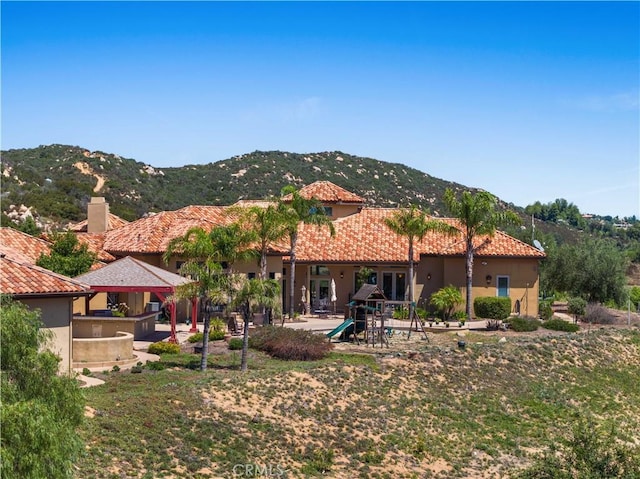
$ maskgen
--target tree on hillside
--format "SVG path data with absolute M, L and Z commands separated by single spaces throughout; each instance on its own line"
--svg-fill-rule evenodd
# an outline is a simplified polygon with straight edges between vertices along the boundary
M 391 217 L 385 219 L 385 224 L 395 233 L 408 239 L 409 285 L 409 298 L 410 302 L 409 317 L 413 319 L 414 308 L 414 246 L 416 241 L 421 241 L 429 231 L 438 231 L 447 234 L 453 234 L 458 231 L 441 220 L 428 219 L 427 214 L 414 204 L 409 207 L 401 209 L 393 213 Z
M 44 347 L 51 338 L 51 332 L 43 328 L 38 313 L 27 309 L 23 304 L 2 298 L 0 312 L 0 334 L 2 341 L 0 371 L 0 396 L 2 404 L 0 415 L 2 430 L 0 437 L 0 463 L 2 477 L 10 479 L 41 478 L 73 478 L 73 463 L 84 448 L 75 430 L 82 422 L 84 407 L 84 398 L 75 379 L 65 375 L 58 375 L 59 358 Z
M 480 191 L 473 195 L 469 191 L 464 191 L 459 200 L 451 189 L 446 189 L 443 199 L 450 214 L 460 221 L 465 244 L 466 294 L 466 317 L 471 320 L 472 296 L 472 283 L 474 254 L 482 244 L 473 244 L 476 238 L 483 235 L 493 236 L 496 230 L 500 226 L 519 223 L 520 219 L 516 214 L 510 211 L 497 211 L 497 198 L 486 191 Z
M 299 226 L 301 223 L 318 226 L 318 227 L 327 226 L 332 236 L 335 234 L 335 229 L 329 216 L 326 215 L 324 208 L 321 202 L 313 197 L 309 199 L 302 197 L 296 189 L 292 186 L 287 186 L 282 191 L 282 196 L 291 195 L 291 200 L 285 202 L 281 199 L 279 206 L 283 215 L 287 220 L 287 227 L 290 243 L 290 262 L 289 317 L 293 319 L 294 313 L 296 251 Z
M 623 304 L 625 296 L 626 274 L 628 263 L 628 259 L 612 240 L 589 238 L 576 245 L 563 244 L 555 250 L 550 251 L 543 264 L 541 272 L 541 284 L 550 291 L 566 292 L 573 296 L 581 297 L 590 302 L 600 302 L 614 301 L 619 305 Z
M 175 238 L 170 242 L 162 258 L 167 264 L 172 256 L 179 255 L 187 259 L 180 269 L 180 273 L 190 276 L 195 282 L 182 285 L 176 288 L 176 297 L 188 299 L 198 297 L 203 319 L 203 344 L 200 369 L 203 371 L 207 369 L 209 332 L 211 315 L 215 306 L 227 304 L 234 291 L 234 276 L 230 268 L 226 273 L 220 264 L 223 260 L 232 263 L 237 260 L 251 255 L 248 244 L 252 237 L 241 233 L 236 226 L 220 226 L 209 232 L 199 227 L 192 228 L 186 232 L 184 236 Z
M 88 250 L 87 244 L 81 244 L 76 235 L 72 232 L 68 231 L 62 234 L 58 233 L 53 236 L 53 243 L 51 247 L 51 251 L 49 255 L 42 254 L 37 260 L 36 264 L 41 267 L 72 278 L 87 272 L 97 259 L 96 254 Z

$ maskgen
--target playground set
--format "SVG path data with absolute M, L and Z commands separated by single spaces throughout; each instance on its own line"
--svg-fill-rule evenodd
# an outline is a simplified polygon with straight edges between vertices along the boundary
M 389 347 L 389 339 L 393 333 L 392 324 L 394 305 L 403 305 L 409 303 L 404 301 L 387 301 L 384 294 L 376 285 L 364 284 L 351 299 L 345 311 L 345 321 L 325 335 L 329 338 L 338 338 L 345 341 L 353 340 L 359 345 L 361 335 L 365 344 L 374 346 L 378 345 Z M 414 308 L 407 338 L 414 329 L 422 333 L 428 342 L 428 337 Z

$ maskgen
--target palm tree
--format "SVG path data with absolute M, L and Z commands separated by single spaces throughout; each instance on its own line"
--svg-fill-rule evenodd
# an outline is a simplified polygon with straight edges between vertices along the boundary
M 247 371 L 248 338 L 248 324 L 251 317 L 252 310 L 257 307 L 276 309 L 279 304 L 280 286 L 277 280 L 261 279 L 249 279 L 243 278 L 242 283 L 234 299 L 234 305 L 238 307 L 242 310 L 244 320 L 243 335 L 243 344 L 241 362 L 241 371 Z
M 422 240 L 428 231 L 439 231 L 448 234 L 452 234 L 456 230 L 443 221 L 427 218 L 427 213 L 423 211 L 415 205 L 411 205 L 407 208 L 402 208 L 394 212 L 392 216 L 385 219 L 385 224 L 396 234 L 407 237 L 408 241 L 409 283 L 409 297 L 410 301 L 409 318 L 413 318 L 414 308 L 414 245 L 416 241 Z
M 196 281 L 189 283 L 183 284 L 176 287 L 175 297 L 179 299 L 199 297 L 201 310 L 203 314 L 203 340 L 200 370 L 204 372 L 207 368 L 208 354 L 208 345 L 211 314 L 216 306 L 227 304 L 230 287 L 230 276 L 225 273 L 220 264 L 209 257 L 204 262 L 194 261 L 187 261 L 180 268 L 181 273 L 192 277 Z
M 465 242 L 466 264 L 466 311 L 467 319 L 471 320 L 472 296 L 472 282 L 474 254 L 483 243 L 474 245 L 474 239 L 479 236 L 487 235 L 492 237 L 499 226 L 504 226 L 512 224 L 517 224 L 521 221 L 513 211 L 496 211 L 497 201 L 496 197 L 486 191 L 480 191 L 473 195 L 468 191 L 464 191 L 459 200 L 451 189 L 447 189 L 443 197 L 445 205 L 452 216 L 460 221 Z
M 255 256 L 255 251 L 248 248 L 249 243 L 253 240 L 253 236 L 241 231 L 240 227 L 234 224 L 227 226 L 219 226 L 214 228 L 209 232 L 202 228 L 196 227 L 189 229 L 184 236 L 175 238 L 171 240 L 163 256 L 164 263 L 168 263 L 173 255 L 179 254 L 188 260 L 179 268 L 182 274 L 189 275 L 195 279 L 194 283 L 187 284 L 176 288 L 176 298 L 200 298 L 200 307 L 203 317 L 203 345 L 201 363 L 201 370 L 206 370 L 208 353 L 208 342 L 211 313 L 215 305 L 223 305 L 227 304 L 234 291 L 233 286 L 234 279 L 231 269 L 225 273 L 222 269 L 220 262 L 226 260 L 231 264 L 237 260 Z
M 304 198 L 300 194 L 293 186 L 287 186 L 281 191 L 282 196 L 292 196 L 285 201 L 282 197 L 279 206 L 284 216 L 288 220 L 287 227 L 290 243 L 290 269 L 289 308 L 289 317 L 293 319 L 295 306 L 294 303 L 295 285 L 296 250 L 300 223 L 318 226 L 316 227 L 328 226 L 331 236 L 335 235 L 335 229 L 329 216 L 326 215 L 325 210 L 321 202 L 314 198 Z
M 267 279 L 267 255 L 272 247 L 285 237 L 288 231 L 288 219 L 280 208 L 276 204 L 272 204 L 265 207 L 258 206 L 240 207 L 233 207 L 228 210 L 230 214 L 237 215 L 239 226 L 245 230 L 251 232 L 254 236 L 260 256 L 260 270 L 259 279 Z

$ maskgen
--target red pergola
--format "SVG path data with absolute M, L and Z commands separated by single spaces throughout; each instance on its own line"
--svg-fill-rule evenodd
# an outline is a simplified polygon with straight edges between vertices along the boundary
M 170 312 L 171 324 L 170 342 L 177 342 L 176 335 L 176 306 L 174 302 L 167 302 L 167 296 L 174 294 L 177 286 L 191 282 L 192 280 L 128 256 L 127 256 L 96 270 L 80 275 L 75 279 L 90 286 L 91 290 L 98 292 L 128 293 L 147 292 L 153 293 L 164 303 Z M 192 322 L 190 332 L 197 332 L 197 298 L 192 298 Z M 89 303 L 90 297 L 86 297 L 86 310 L 89 311 Z

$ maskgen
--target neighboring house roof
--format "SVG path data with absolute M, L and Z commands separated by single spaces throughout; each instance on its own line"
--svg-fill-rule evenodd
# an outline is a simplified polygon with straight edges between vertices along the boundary
M 5 249 L 10 249 L 21 253 L 30 263 L 35 264 L 41 254 L 49 255 L 51 251 L 51 243 L 42 239 L 37 238 L 12 228 L 6 227 L 0 227 L 0 252 L 5 252 Z
M 7 294 L 17 297 L 56 296 L 77 296 L 90 294 L 90 288 L 82 282 L 53 272 L 37 266 L 25 260 L 25 256 L 17 252 L 0 253 L 0 290 L 3 294 Z
M 299 193 L 302 197 L 307 199 L 314 198 L 323 203 L 332 204 L 363 204 L 365 200 L 361 197 L 329 181 L 317 181 L 300 189 Z M 286 201 L 291 199 L 291 195 L 285 195 L 282 200 Z
M 108 218 L 107 230 L 115 229 L 123 226 L 130 223 L 116 215 L 109 213 Z M 71 231 L 78 232 L 87 232 L 88 219 L 74 224 L 70 224 L 67 229 Z
M 335 235 L 331 237 L 328 229 L 315 226 L 301 224 L 296 253 L 297 261 L 313 263 L 352 262 L 365 263 L 370 262 L 407 263 L 408 239 L 392 232 L 386 225 L 384 220 L 391 217 L 398 209 L 386 208 L 363 208 L 360 212 L 334 221 Z M 521 257 L 543 258 L 544 254 L 535 248 L 497 230 L 493 237 L 479 237 L 476 241 L 480 246 L 476 254 L 481 256 Z M 421 255 L 453 256 L 464 255 L 465 247 L 461 233 L 453 237 L 440 233 L 428 232 L 422 240 L 414 243 L 414 260 L 419 261 Z M 451 219 L 442 219 L 450 224 L 459 228 L 458 221 Z
M 128 256 L 111 263 L 98 270 L 86 273 L 75 278 L 91 286 L 94 291 L 126 291 L 130 292 L 143 291 L 172 292 L 176 286 L 193 282 L 189 279 L 184 277 Z
M 278 204 L 276 202 L 267 200 L 255 200 L 243 199 L 238 201 L 232 206 L 243 207 L 247 207 L 256 206 L 266 208 L 269 206 Z

